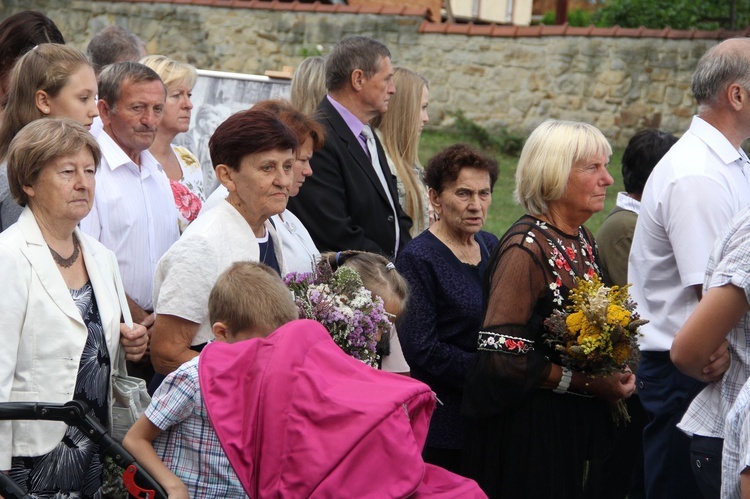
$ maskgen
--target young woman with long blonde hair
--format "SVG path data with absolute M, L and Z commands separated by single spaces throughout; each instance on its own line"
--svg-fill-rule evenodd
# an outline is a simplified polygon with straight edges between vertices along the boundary
M 376 128 L 385 151 L 391 172 L 397 177 L 400 204 L 413 221 L 411 232 L 414 237 L 429 227 L 431 209 L 426 188 L 423 179 L 423 169 L 418 157 L 419 141 L 424 126 L 428 120 L 427 110 L 429 93 L 427 80 L 416 72 L 405 68 L 397 67 L 394 72 L 393 81 L 397 92 L 390 98 L 389 111 L 374 120 L 372 125 Z

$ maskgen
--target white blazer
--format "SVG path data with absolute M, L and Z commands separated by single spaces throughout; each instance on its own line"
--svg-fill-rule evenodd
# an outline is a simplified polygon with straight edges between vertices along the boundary
M 4 292 L 0 297 L 0 402 L 25 401 L 63 403 L 72 399 L 81 356 L 89 332 L 54 261 L 31 210 L 27 206 L 16 223 L 0 234 L 0 280 Z M 99 310 L 112 364 L 118 353 L 121 310 L 115 283 L 118 267 L 115 255 L 98 242 L 76 228 L 75 232 L 80 242 L 80 247 Z M 0 470 L 10 469 L 12 456 L 38 456 L 49 452 L 63 439 L 66 423 L 38 421 L 0 421 Z

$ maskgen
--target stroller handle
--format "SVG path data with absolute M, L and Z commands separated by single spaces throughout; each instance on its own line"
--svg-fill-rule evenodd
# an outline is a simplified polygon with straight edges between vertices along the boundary
M 12 402 L 0 403 L 0 420 L 30 420 L 61 421 L 80 430 L 93 442 L 99 444 L 102 455 L 109 456 L 119 466 L 124 469 L 123 482 L 131 495 L 137 498 L 148 499 L 167 499 L 168 495 L 155 479 L 138 466 L 133 456 L 118 442 L 108 434 L 106 428 L 92 415 L 84 401 L 72 400 L 63 404 L 38 402 Z M 30 496 L 24 495 L 16 484 L 16 489 L 2 490 L 9 488 L 8 480 L 4 480 L 0 476 L 0 489 L 5 497 L 14 498 L 25 498 Z

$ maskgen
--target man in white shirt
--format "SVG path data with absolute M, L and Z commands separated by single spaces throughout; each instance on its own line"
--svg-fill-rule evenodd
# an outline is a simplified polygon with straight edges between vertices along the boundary
M 709 382 L 720 378 L 728 366 L 726 346 L 708 355 L 701 381 L 680 373 L 670 360 L 669 352 L 673 339 L 701 298 L 701 288 L 712 247 L 722 229 L 750 200 L 750 165 L 739 145 L 750 136 L 750 38 L 726 40 L 709 50 L 698 63 L 692 79 L 692 89 L 699 107 L 699 115 L 694 118 L 690 128 L 655 168 L 645 187 L 629 260 L 629 283 L 641 317 L 652 321 L 642 328 L 643 336 L 641 340 L 642 360 L 637 374 L 639 395 L 650 420 L 644 431 L 644 455 L 647 498 L 701 497 L 701 493 L 711 495 L 716 469 L 720 474 L 721 439 L 701 438 L 699 433 L 691 440 L 676 427 L 694 396 Z
M 167 91 L 157 73 L 142 64 L 131 62 L 120 62 L 106 67 L 99 76 L 99 93 L 98 108 L 103 124 L 103 132 L 96 138 L 102 151 L 102 161 L 97 173 L 94 205 L 90 213 L 81 223 L 81 229 L 97 239 L 114 252 L 117 257 L 133 320 L 150 328 L 154 321 L 152 297 L 154 272 L 159 259 L 179 237 L 176 210 L 168 179 L 161 166 L 148 150 L 153 141 L 162 117 Z

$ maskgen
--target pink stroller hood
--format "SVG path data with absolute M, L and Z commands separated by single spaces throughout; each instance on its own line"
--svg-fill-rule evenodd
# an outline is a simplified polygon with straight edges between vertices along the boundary
M 323 326 L 314 321 L 298 320 L 284 326 L 266 338 L 249 340 L 234 344 L 212 343 L 203 350 L 199 363 L 199 379 L 204 402 L 219 439 L 247 494 L 252 498 L 351 497 L 485 497 L 474 482 L 422 462 L 421 454 L 435 401 L 429 386 L 410 378 L 376 370 L 346 355 L 333 341 Z

